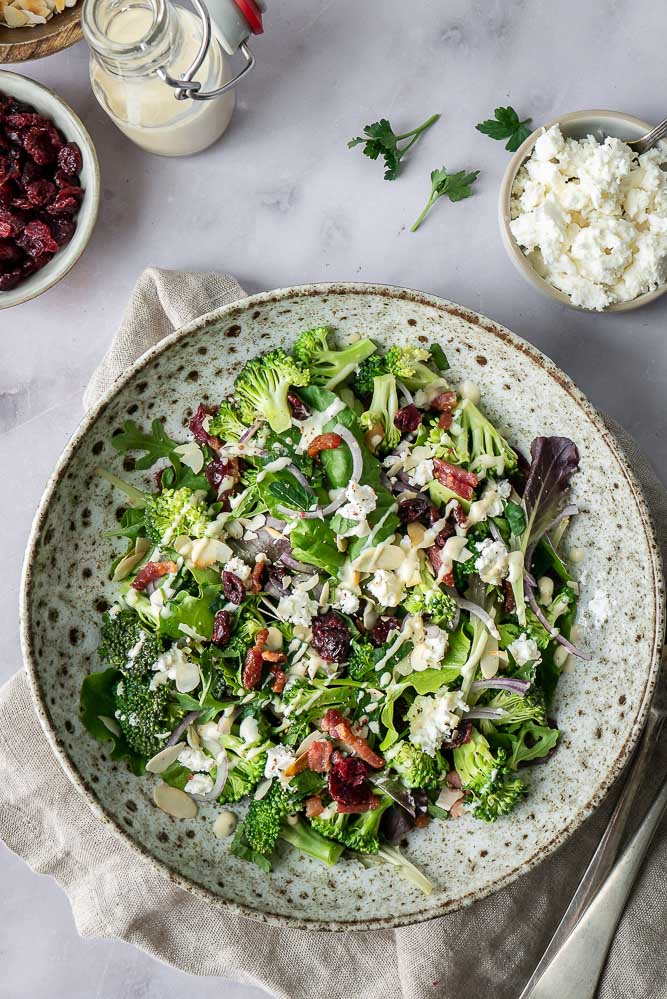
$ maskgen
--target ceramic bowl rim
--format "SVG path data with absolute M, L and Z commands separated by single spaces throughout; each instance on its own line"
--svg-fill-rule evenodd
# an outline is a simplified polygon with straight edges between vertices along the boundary
M 80 210 L 77 216 L 77 231 L 81 220 L 81 244 L 76 254 L 69 260 L 64 256 L 59 265 L 57 261 L 58 254 L 54 255 L 55 267 L 48 273 L 45 281 L 21 292 L 21 285 L 17 286 L 17 297 L 10 301 L 3 302 L 4 293 L 0 293 L 0 311 L 24 304 L 37 298 L 60 282 L 72 269 L 80 259 L 89 244 L 97 219 L 99 207 L 101 187 L 101 176 L 99 162 L 95 146 L 89 132 L 78 115 L 68 103 L 49 87 L 22 74 L 0 68 L 0 85 L 5 80 L 18 79 L 27 84 L 37 92 L 45 93 L 60 106 L 66 117 L 73 121 L 85 140 L 85 154 L 91 174 L 91 183 L 87 186 L 83 203 L 86 212 Z M 11 295 L 15 289 L 11 289 L 6 295 Z
M 473 311 L 438 297 L 396 286 L 350 282 L 331 282 L 296 286 L 255 294 L 204 314 L 168 336 L 141 355 L 86 413 L 63 451 L 47 483 L 34 518 L 26 548 L 20 587 L 20 618 L 22 651 L 33 699 L 42 728 L 64 772 L 98 818 L 131 849 L 170 882 L 225 911 L 273 925 L 318 931 L 358 931 L 383 930 L 424 922 L 469 905 L 502 888 L 537 865 L 565 841 L 600 804 L 623 769 L 639 737 L 646 718 L 657 679 L 664 628 L 664 583 L 655 527 L 641 488 L 625 461 L 618 443 L 584 395 L 556 365 L 536 348 L 506 328 Z M 297 297 L 324 297 L 337 294 L 378 295 L 390 300 L 406 300 L 467 321 L 498 337 L 540 367 L 569 394 L 616 456 L 633 495 L 651 554 L 650 567 L 653 578 L 654 609 L 651 618 L 653 650 L 641 701 L 629 735 L 599 787 L 570 823 L 525 861 L 491 883 L 460 898 L 407 915 L 374 919 L 361 923 L 342 920 L 331 921 L 273 914 L 221 898 L 204 885 L 175 871 L 129 837 L 116 818 L 108 812 L 71 761 L 50 717 L 32 645 L 30 604 L 32 567 L 50 499 L 94 422 L 138 372 L 173 345 L 208 325 L 246 313 L 260 305 Z
M 630 311 L 654 302 L 667 291 L 667 281 L 653 290 L 627 302 L 615 303 L 600 311 L 586 309 L 573 303 L 567 295 L 554 287 L 536 272 L 515 240 L 509 229 L 511 192 L 518 171 L 532 151 L 533 147 L 543 130 L 557 124 L 562 125 L 580 124 L 590 119 L 605 119 L 625 122 L 649 132 L 653 126 L 638 117 L 618 111 L 598 109 L 590 109 L 560 115 L 534 130 L 517 150 L 507 166 L 500 187 L 498 205 L 498 214 L 502 242 L 511 261 L 524 278 L 535 288 L 546 296 L 579 312 L 591 315 L 602 315 Z

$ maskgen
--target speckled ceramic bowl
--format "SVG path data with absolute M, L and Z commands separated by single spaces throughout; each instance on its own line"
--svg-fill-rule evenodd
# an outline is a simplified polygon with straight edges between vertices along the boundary
M 563 135 L 569 138 L 582 139 L 591 133 L 601 142 L 608 135 L 627 141 L 636 140 L 651 130 L 653 126 L 634 116 L 617 111 L 603 110 L 583 110 L 562 115 L 537 129 L 530 135 L 514 154 L 507 167 L 501 184 L 498 207 L 499 219 L 502 240 L 509 257 L 516 268 L 530 284 L 549 298 L 582 312 L 592 311 L 573 304 L 567 294 L 560 291 L 538 274 L 510 231 L 512 190 L 519 170 L 532 153 L 534 145 L 543 130 L 559 124 Z M 649 304 L 667 292 L 667 282 L 655 289 L 627 302 L 614 303 L 595 315 L 628 311 Z
M 27 552 L 22 591 L 22 641 L 35 702 L 45 732 L 64 770 L 98 817 L 175 883 L 217 904 L 265 921 L 319 929 L 385 928 L 426 920 L 480 899 L 538 863 L 567 838 L 599 803 L 621 770 L 641 730 L 656 677 L 663 627 L 663 586 L 658 551 L 645 501 L 617 446 L 596 413 L 569 380 L 537 350 L 485 318 L 447 302 L 395 287 L 348 284 L 307 286 L 254 296 L 201 318 L 144 355 L 85 418 L 59 462 L 39 507 Z M 114 521 L 117 501 L 108 485 L 92 473 L 99 462 L 119 470 L 119 460 L 108 439 L 128 416 L 144 424 L 159 415 L 172 435 L 180 435 L 199 401 L 216 401 L 228 391 L 241 364 L 261 350 L 291 343 L 298 331 L 324 323 L 346 333 L 363 330 L 381 344 L 439 341 L 450 359 L 452 382 L 468 378 L 481 384 L 486 411 L 524 451 L 536 434 L 570 434 L 583 455 L 575 489 L 583 510 L 568 542 L 584 550 L 581 566 L 583 642 L 593 658 L 564 675 L 558 689 L 557 717 L 564 734 L 561 746 L 548 765 L 524 770 L 532 794 L 512 817 L 490 826 L 467 817 L 447 823 L 435 822 L 410 836 L 408 855 L 423 868 L 438 888 L 427 898 L 385 866 L 365 870 L 355 861 L 344 861 L 331 870 L 284 847 L 271 875 L 229 855 L 229 842 L 216 839 L 210 826 L 216 809 L 204 805 L 195 821 L 175 820 L 155 808 L 150 799 L 155 777 L 136 778 L 112 760 L 79 724 L 77 706 L 82 677 L 101 666 L 96 654 L 100 615 L 114 595 L 106 573 L 116 545 L 101 535 Z M 609 595 L 614 613 L 604 630 L 587 625 L 589 598 L 599 588 Z M 149 483 L 149 474 L 131 474 L 136 484 Z

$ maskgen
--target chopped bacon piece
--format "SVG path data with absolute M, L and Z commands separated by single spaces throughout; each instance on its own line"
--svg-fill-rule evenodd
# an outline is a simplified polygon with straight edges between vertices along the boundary
M 324 717 L 322 724 L 323 731 L 328 731 L 330 735 L 344 743 L 346 747 L 375 769 L 383 767 L 385 763 L 384 758 L 373 751 L 366 740 L 353 732 L 350 722 L 334 709 L 329 709 Z
M 332 757 L 334 750 L 332 743 L 327 740 L 319 740 L 312 743 L 308 749 L 308 765 L 309 769 L 317 773 L 325 773 L 330 769 Z
M 439 581 L 448 586 L 455 586 L 455 581 L 452 569 L 443 575 L 441 575 L 442 561 L 440 548 L 434 545 L 427 549 L 426 553 Z
M 136 577 L 131 584 L 132 588 L 138 591 L 142 591 L 152 582 L 167 574 L 176 573 L 178 568 L 175 562 L 171 561 L 165 561 L 161 562 L 148 562 L 143 565 Z
M 324 811 L 324 807 L 320 795 L 314 795 L 307 798 L 305 803 L 306 805 L 306 811 L 305 813 L 307 818 L 312 818 L 318 816 Z
M 201 403 L 189 423 L 189 428 L 197 442 L 207 444 L 216 450 L 223 444 L 219 439 L 210 435 L 204 426 L 205 417 L 216 415 L 218 411 L 218 406 L 207 406 Z
M 430 409 L 445 413 L 451 413 L 451 410 L 457 405 L 457 394 L 453 391 L 446 391 L 435 397 L 430 403 Z
M 420 815 L 415 819 L 414 826 L 416 828 L 424 828 L 429 822 L 429 816 L 427 813 Z
M 445 778 L 446 783 L 451 787 L 459 789 L 462 788 L 462 782 L 460 776 L 454 768 L 452 771 L 448 772 Z
M 285 687 L 287 679 L 287 676 L 284 670 L 280 668 L 277 662 L 272 662 L 269 668 L 269 672 L 274 678 L 272 686 L 272 691 L 277 694 L 282 693 Z M 267 652 L 263 654 L 263 659 L 266 660 L 267 656 Z
M 433 461 L 435 478 L 442 484 L 466 500 L 470 500 L 474 494 L 474 488 L 478 483 L 477 475 L 436 457 Z
M 278 664 L 286 661 L 286 655 L 280 652 L 271 650 L 267 650 L 265 649 L 262 654 L 263 660 L 274 664 Z
M 443 430 L 447 430 L 451 425 L 453 421 L 453 415 L 449 412 L 443 412 L 440 416 L 438 420 L 438 427 Z
M 265 563 L 261 561 L 256 563 L 252 571 L 250 588 L 253 595 L 256 595 L 260 593 L 262 588 L 262 580 L 265 570 Z
M 310 458 L 315 458 L 322 450 L 331 450 L 336 449 L 342 445 L 342 438 L 339 434 L 331 432 L 319 435 L 314 438 L 308 446 L 307 453 Z
M 268 629 L 262 629 L 256 636 L 255 645 L 248 649 L 243 665 L 242 674 L 242 682 L 244 687 L 249 690 L 256 688 L 262 678 L 263 662 L 262 653 L 268 637 Z
M 450 810 L 450 814 L 452 818 L 457 818 L 461 817 L 466 814 L 466 810 L 464 806 L 464 800 L 462 799 L 454 803 Z
M 506 613 L 511 614 L 516 610 L 516 603 L 512 587 L 508 580 L 504 580 L 503 583 L 503 607 Z

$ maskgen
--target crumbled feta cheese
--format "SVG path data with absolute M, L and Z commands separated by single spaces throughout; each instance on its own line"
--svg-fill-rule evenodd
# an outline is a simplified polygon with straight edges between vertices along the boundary
M 595 628 L 600 628 L 608 621 L 611 611 L 609 600 L 605 592 L 598 589 L 588 603 L 585 613 Z
M 381 569 L 376 571 L 372 579 L 367 585 L 367 589 L 381 607 L 396 607 L 401 603 L 404 593 L 404 588 L 402 580 L 395 572 L 388 570 Z
M 536 641 L 523 633 L 509 645 L 508 649 L 518 666 L 522 666 L 530 662 L 541 663 L 541 658 Z
M 318 614 L 318 603 L 309 597 L 307 592 L 296 589 L 294 591 L 281 597 L 276 609 L 277 617 L 283 621 L 288 621 L 294 625 L 309 626 L 312 620 Z
M 340 533 L 342 537 L 349 537 L 353 536 L 364 537 L 370 532 L 367 517 L 375 508 L 377 503 L 377 497 L 375 491 L 369 485 L 363 485 L 353 481 L 347 487 L 345 491 L 346 503 L 339 508 L 338 515 L 343 518 L 355 522 L 354 526 Z
M 599 144 L 591 134 L 582 140 L 564 139 L 557 124 L 538 138 L 532 154 L 517 175 L 512 194 L 512 233 L 538 274 L 569 296 L 573 304 L 598 311 L 613 303 L 631 300 L 667 281 L 667 174 L 659 169 L 665 152 L 656 148 L 637 157 L 627 144 L 611 136 Z
M 422 458 L 408 473 L 408 479 L 411 485 L 421 488 L 427 485 L 433 480 L 433 462 L 432 458 Z
M 457 710 L 466 711 L 466 706 L 459 690 L 433 695 L 420 695 L 416 697 L 407 713 L 407 719 L 410 726 L 409 741 L 433 757 L 444 740 L 450 739 L 459 722 L 459 716 L 453 712 Z
M 352 591 L 345 587 L 339 586 L 336 590 L 332 606 L 346 614 L 353 614 L 357 612 L 360 604 L 359 599 Z
M 264 775 L 267 779 L 277 777 L 282 787 L 287 785 L 290 778 L 285 778 L 284 771 L 295 760 L 295 756 L 293 752 L 281 744 L 268 750 Z
M 497 494 L 504 500 L 508 500 L 511 494 L 512 488 L 511 483 L 505 478 L 494 483 L 494 487 Z
M 251 569 L 242 559 L 237 556 L 235 556 L 223 565 L 223 571 L 229 572 L 235 574 L 242 582 L 248 579 L 251 573 Z
M 448 632 L 433 624 L 426 627 L 423 641 L 415 645 L 410 657 L 410 665 L 414 671 L 420 671 L 430 668 L 437 668 L 444 657 L 448 644 Z
M 183 649 L 178 646 L 174 646 L 168 650 L 153 663 L 152 668 L 155 674 L 151 681 L 151 690 L 171 679 L 175 682 L 177 689 L 180 693 L 188 693 L 195 689 L 200 683 L 200 674 L 198 665 L 187 658 Z
M 213 779 L 208 774 L 200 773 L 196 773 L 189 779 L 184 788 L 185 793 L 201 795 L 209 793 L 212 789 L 214 785 Z
M 210 756 L 201 751 L 186 747 L 181 752 L 178 756 L 178 762 L 192 772 L 209 772 L 215 764 L 215 760 Z
M 475 562 L 475 568 L 482 581 L 491 585 L 499 585 L 509 572 L 508 549 L 502 541 L 494 541 L 490 539 L 486 539 L 476 545 L 479 555 Z

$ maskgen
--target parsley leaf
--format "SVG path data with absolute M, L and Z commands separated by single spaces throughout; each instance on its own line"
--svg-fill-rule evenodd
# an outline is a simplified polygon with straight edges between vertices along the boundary
M 453 202 L 461 201 L 472 195 L 472 185 L 479 175 L 479 171 L 466 172 L 460 171 L 449 175 L 444 165 L 440 170 L 436 170 L 431 173 L 431 179 L 432 187 L 431 194 L 424 209 L 409 231 L 414 232 L 418 228 L 428 212 L 436 201 L 441 197 L 446 196 Z
M 177 470 L 180 466 L 179 456 L 174 452 L 179 443 L 168 436 L 160 420 L 156 419 L 152 422 L 150 433 L 144 433 L 133 420 L 124 421 L 122 432 L 115 434 L 111 439 L 112 446 L 121 453 L 129 451 L 144 451 L 145 455 L 137 460 L 135 467 L 140 470 L 148 469 L 160 459 L 164 457 L 169 459 Z
M 532 130 L 529 126 L 532 120 L 530 117 L 520 121 L 518 113 L 510 106 L 496 108 L 494 112 L 495 118 L 486 120 L 476 125 L 477 130 L 496 140 L 508 139 L 504 149 L 515 152 L 530 134 Z
M 398 176 L 401 159 L 424 132 L 439 119 L 440 115 L 436 114 L 413 130 L 400 134 L 395 134 L 388 119 L 382 119 L 363 128 L 364 135 L 356 137 L 348 142 L 348 149 L 363 144 L 363 154 L 376 161 L 380 155 L 384 158 L 385 167 L 384 180 L 394 180 Z M 411 139 L 404 145 L 399 147 L 398 143 L 406 139 Z

